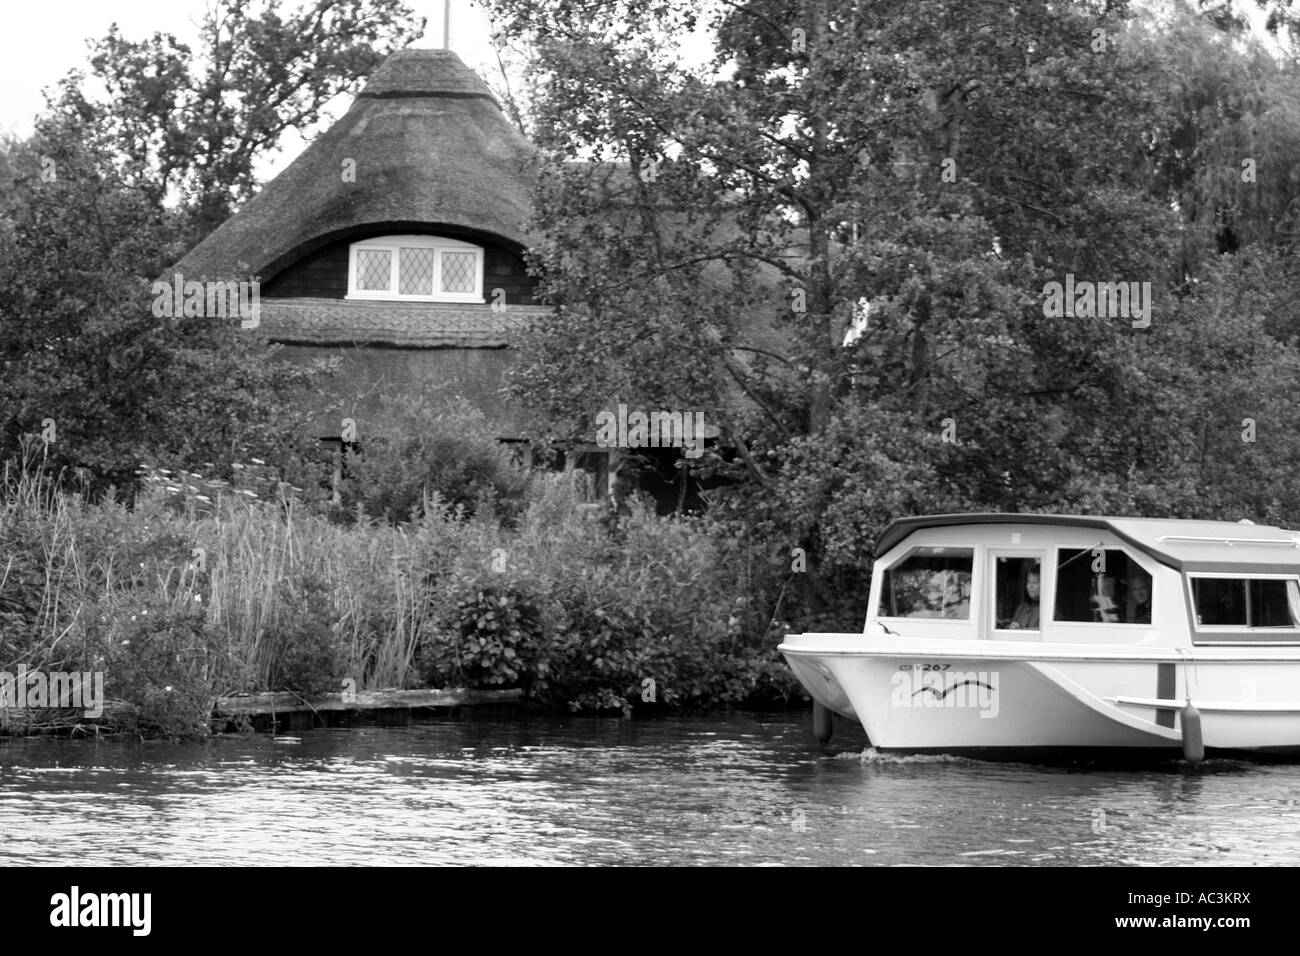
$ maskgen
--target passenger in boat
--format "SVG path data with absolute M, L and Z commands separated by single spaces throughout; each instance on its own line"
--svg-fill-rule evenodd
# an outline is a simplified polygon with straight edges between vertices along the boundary
M 1151 601 L 1150 582 L 1144 574 L 1136 577 L 1130 584 L 1126 610 L 1126 622 L 1147 624 L 1151 623 Z
M 1025 588 L 1025 600 L 1020 603 L 1007 627 L 1011 629 L 1027 629 L 1038 630 L 1039 624 L 1040 574 L 1035 570 L 1028 573 Z

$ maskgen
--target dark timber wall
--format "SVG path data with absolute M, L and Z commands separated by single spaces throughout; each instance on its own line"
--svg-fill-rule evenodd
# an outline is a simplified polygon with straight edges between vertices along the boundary
M 345 240 L 328 246 L 290 266 L 263 286 L 261 294 L 269 298 L 345 298 L 347 292 L 349 247 L 354 240 Z M 534 305 L 534 279 L 528 275 L 522 258 L 500 247 L 484 245 L 484 293 L 486 301 L 491 302 L 494 288 L 505 289 L 507 305 Z

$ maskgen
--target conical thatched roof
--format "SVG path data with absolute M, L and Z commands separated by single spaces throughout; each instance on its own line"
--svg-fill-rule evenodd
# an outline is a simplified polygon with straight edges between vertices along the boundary
M 382 64 L 347 113 L 235 215 L 190 252 L 174 269 L 189 278 L 260 277 L 264 283 L 291 263 L 337 239 L 366 232 L 436 231 L 470 238 L 493 238 L 521 250 L 527 243 L 524 227 L 529 214 L 533 148 L 508 122 L 484 82 L 451 51 L 410 49 L 396 52 Z M 347 181 L 347 168 L 355 169 L 355 181 Z

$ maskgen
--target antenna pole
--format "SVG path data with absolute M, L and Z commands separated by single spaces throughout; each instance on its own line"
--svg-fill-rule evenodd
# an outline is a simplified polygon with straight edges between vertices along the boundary
M 446 51 L 450 49 L 449 39 L 450 21 L 450 6 L 451 0 L 444 0 L 444 18 L 443 47 Z

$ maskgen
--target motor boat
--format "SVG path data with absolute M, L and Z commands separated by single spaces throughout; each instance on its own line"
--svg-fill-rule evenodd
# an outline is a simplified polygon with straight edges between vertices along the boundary
M 894 521 L 878 540 L 863 632 L 788 635 L 779 649 L 814 700 L 816 736 L 829 740 L 833 713 L 860 723 L 877 752 L 958 753 L 988 759 L 1027 759 L 1097 755 L 1180 755 L 1194 762 L 1219 752 L 1300 755 L 1300 533 L 1248 522 L 990 513 L 909 517 Z

